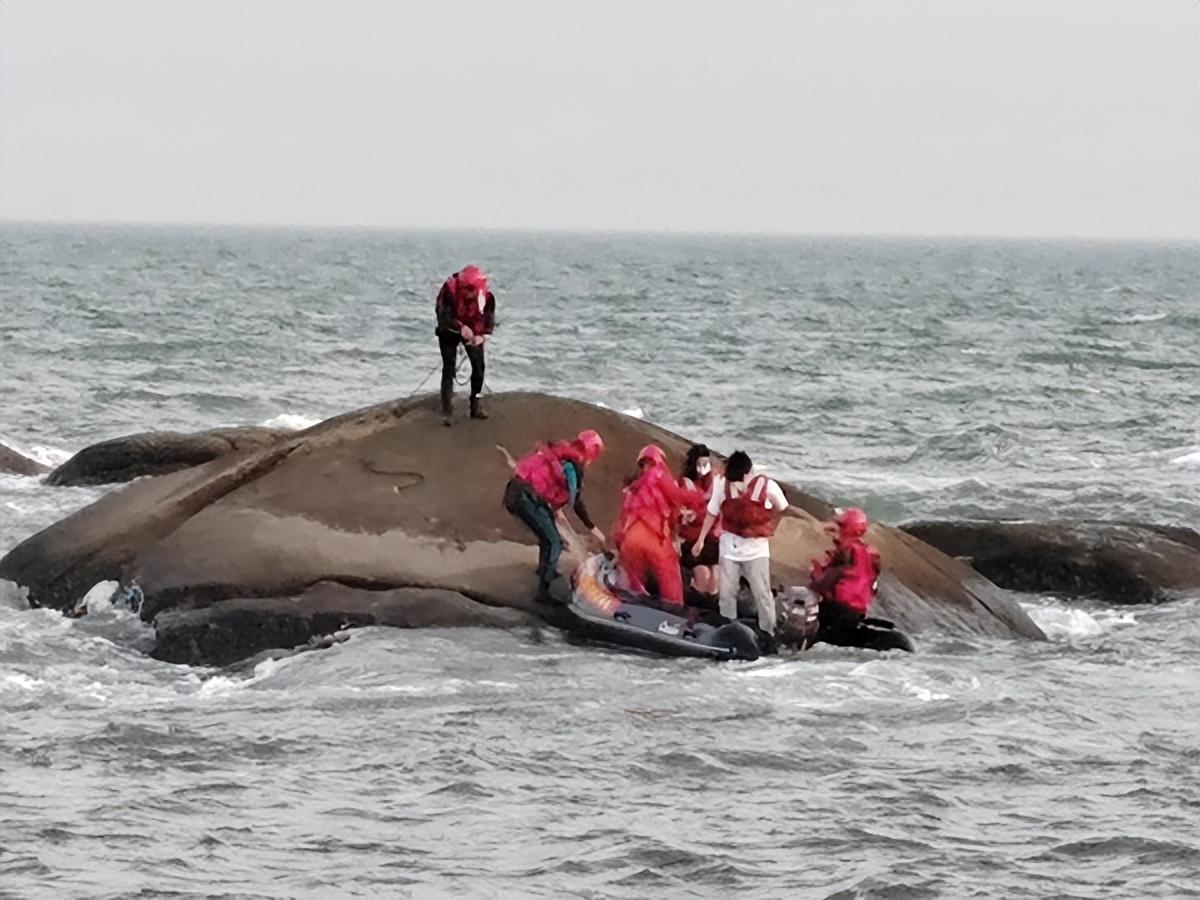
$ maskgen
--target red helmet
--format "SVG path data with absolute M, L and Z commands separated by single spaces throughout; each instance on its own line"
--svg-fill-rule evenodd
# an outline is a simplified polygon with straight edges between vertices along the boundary
M 664 451 L 657 445 L 651 444 L 642 448 L 637 458 L 637 462 L 639 465 L 648 460 L 655 464 L 666 465 L 666 457 Z
M 869 526 L 868 518 L 862 510 L 857 508 L 846 508 L 836 515 L 835 521 L 842 536 L 850 538 L 857 538 L 865 534 Z
M 486 274 L 477 266 L 473 265 L 467 265 L 458 275 L 458 281 L 463 284 L 476 288 L 482 294 L 486 294 L 488 290 L 488 282 Z
M 581 449 L 586 462 L 593 462 L 601 454 L 604 449 L 604 441 L 598 432 L 594 430 L 589 429 L 580 432 L 575 440 Z

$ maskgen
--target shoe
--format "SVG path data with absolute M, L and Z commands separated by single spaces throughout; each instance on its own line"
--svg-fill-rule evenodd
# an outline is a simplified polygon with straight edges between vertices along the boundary
M 479 401 L 477 398 L 472 398 L 470 405 L 470 412 L 469 414 L 472 419 L 484 420 L 488 418 L 488 414 L 483 410 Z
M 450 414 L 443 414 L 441 418 L 442 425 L 446 427 L 451 427 L 453 423 L 452 422 L 452 418 Z

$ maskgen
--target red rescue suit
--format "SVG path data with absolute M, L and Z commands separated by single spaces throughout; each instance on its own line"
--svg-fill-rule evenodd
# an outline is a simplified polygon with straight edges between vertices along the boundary
M 814 562 L 810 569 L 813 590 L 821 596 L 823 602 L 834 602 L 850 608 L 862 615 L 866 615 L 877 593 L 877 581 L 882 568 L 878 551 L 856 538 L 840 539 L 822 562 Z
M 678 486 L 665 465 L 655 464 L 648 467 L 625 489 L 620 516 L 613 537 L 618 550 L 618 564 L 632 590 L 643 593 L 650 578 L 657 584 L 658 596 L 666 602 L 683 604 L 683 587 L 679 556 L 675 541 L 680 509 L 692 505 L 698 492 L 687 490 Z

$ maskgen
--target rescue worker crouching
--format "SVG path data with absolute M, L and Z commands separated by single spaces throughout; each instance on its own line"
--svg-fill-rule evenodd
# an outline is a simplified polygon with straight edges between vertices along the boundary
M 834 546 L 820 562 L 814 561 L 810 567 L 811 589 L 821 597 L 819 617 L 820 629 L 818 640 L 837 645 L 854 645 L 853 636 L 863 623 L 877 594 L 881 564 L 878 552 L 862 540 L 869 527 L 867 516 L 860 509 L 850 508 L 839 512 L 831 523 L 827 523 L 826 530 L 834 540 Z
M 596 460 L 604 450 L 604 441 L 595 430 L 584 430 L 572 441 L 553 441 L 539 445 L 530 453 L 519 460 L 512 477 L 506 485 L 503 502 L 506 509 L 528 527 L 538 540 L 539 548 L 537 601 L 550 602 L 549 587 L 557 572 L 557 563 L 562 551 L 563 541 L 560 527 L 567 528 L 565 509 L 569 504 L 600 547 L 604 545 L 605 537 L 591 519 L 583 499 L 583 479 L 586 466 Z

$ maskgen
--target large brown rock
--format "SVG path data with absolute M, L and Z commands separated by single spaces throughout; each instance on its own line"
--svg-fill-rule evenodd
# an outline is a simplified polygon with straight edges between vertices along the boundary
M 905 531 L 948 554 L 968 560 L 974 568 L 996 584 L 1015 590 L 1062 594 L 1073 597 L 1092 597 L 1114 603 L 1156 602 L 1200 591 L 1200 533 L 1190 528 L 1132 522 L 971 520 L 967 521 L 922 521 L 903 525 Z
M 27 586 L 32 603 L 69 609 L 97 580 L 136 580 L 145 593 L 144 618 L 169 609 L 199 609 L 230 598 L 295 596 L 323 580 L 365 589 L 434 588 L 486 605 L 534 612 L 536 548 L 532 535 L 502 508 L 501 497 L 513 460 L 539 440 L 595 427 L 606 437 L 607 451 L 588 471 L 585 494 L 594 517 L 606 531 L 616 515 L 622 483 L 643 444 L 658 441 L 676 466 L 689 442 L 651 424 L 584 403 L 530 393 L 492 395 L 489 421 L 462 420 L 451 430 L 440 426 L 432 397 L 387 404 L 340 416 L 256 450 L 242 451 L 188 470 L 131 484 L 23 542 L 0 561 L 0 575 Z M 878 612 L 912 633 L 931 628 L 982 635 L 1042 637 L 1041 632 L 1009 596 L 968 567 L 893 528 L 875 526 L 869 535 L 885 561 Z M 795 507 L 773 541 L 773 575 L 780 584 L 804 582 L 809 562 L 827 547 L 817 519 L 830 511 L 825 503 L 785 484 Z M 450 624 L 459 617 L 448 605 L 440 623 Z M 569 571 L 572 554 L 559 567 Z
M 12 474 L 30 476 L 39 475 L 48 471 L 50 467 L 26 456 L 4 444 L 0 444 L 0 474 Z
M 216 429 L 194 433 L 182 433 L 170 431 L 152 431 L 100 442 L 81 450 L 47 476 L 46 482 L 53 485 L 76 486 L 125 482 L 141 476 L 166 474 L 199 465 L 237 451 L 266 446 L 291 433 L 280 429 L 248 426 Z

